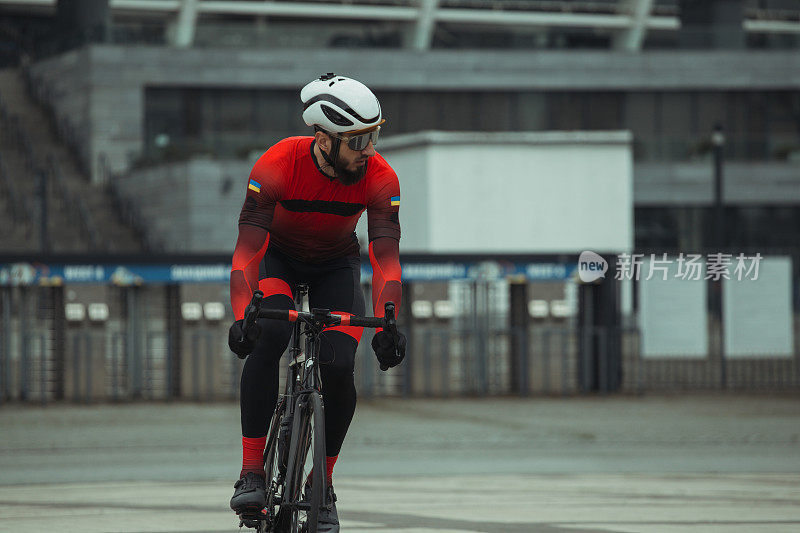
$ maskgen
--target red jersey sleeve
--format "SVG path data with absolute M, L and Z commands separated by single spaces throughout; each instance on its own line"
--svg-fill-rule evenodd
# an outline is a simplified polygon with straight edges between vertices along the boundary
M 239 233 L 232 261 L 232 269 L 230 279 L 230 286 L 231 304 L 235 319 L 240 321 L 244 316 L 244 311 L 258 285 L 259 264 L 265 253 L 269 240 L 268 231 L 259 227 L 243 224 L 239 228 Z
M 239 216 L 239 233 L 233 256 L 230 283 L 231 304 L 236 320 L 243 319 L 245 309 L 258 285 L 259 264 L 263 257 L 269 243 L 269 231 L 277 201 L 281 199 L 283 187 L 288 177 L 285 166 L 286 162 L 280 143 L 266 152 L 255 164 L 248 180 L 245 200 Z
M 399 241 L 390 238 L 382 237 L 369 242 L 369 256 L 373 271 L 372 292 L 373 309 L 375 316 L 383 316 L 385 303 L 390 301 L 394 302 L 396 315 L 399 311 L 402 296 L 401 269 L 399 258 Z
M 281 199 L 289 173 L 287 166 L 287 159 L 284 147 L 279 143 L 271 148 L 258 159 L 251 172 L 247 185 L 245 201 L 240 213 L 239 224 L 247 224 L 257 226 L 269 230 L 277 201 Z
M 397 176 L 389 167 L 387 171 L 378 176 L 368 184 L 367 195 L 368 236 L 370 241 L 382 237 L 388 237 L 399 241 L 400 237 L 399 209 L 400 201 L 400 188 Z
M 382 316 L 385 303 L 391 301 L 395 303 L 396 311 L 399 311 L 402 296 L 401 269 L 399 259 L 399 241 L 401 232 L 399 218 L 400 191 L 398 177 L 391 171 L 384 174 L 370 184 L 368 191 L 367 215 L 368 219 L 369 255 L 373 271 L 372 293 L 373 311 L 376 316 Z

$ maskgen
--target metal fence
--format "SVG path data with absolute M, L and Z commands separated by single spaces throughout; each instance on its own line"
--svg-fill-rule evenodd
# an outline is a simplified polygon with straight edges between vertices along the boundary
M 88 303 L 86 316 L 64 316 L 65 303 L 80 296 L 63 287 L 0 287 L 0 401 L 47 403 L 55 401 L 84 402 L 180 399 L 198 401 L 229 400 L 237 399 L 242 362 L 227 349 L 227 329 L 232 317 L 188 319 L 179 313 L 187 297 L 198 299 L 197 287 L 157 286 L 96 288 L 92 299 L 103 301 L 98 310 Z M 447 397 L 502 395 L 568 395 L 607 390 L 634 393 L 661 390 L 775 390 L 800 388 L 800 359 L 796 351 L 792 357 L 771 357 L 767 354 L 755 354 L 751 357 L 723 358 L 713 341 L 706 357 L 642 357 L 639 331 L 635 328 L 580 328 L 568 318 L 558 322 L 532 322 L 526 327 L 502 326 L 504 319 L 482 320 L 484 327 L 468 327 L 478 321 L 463 315 L 462 320 L 410 319 L 407 313 L 400 325 L 410 338 L 407 362 L 389 372 L 380 372 L 370 347 L 372 331 L 366 330 L 357 352 L 355 376 L 360 397 L 405 395 Z M 619 353 L 591 354 L 581 347 L 610 335 L 619 335 Z M 222 286 L 204 288 L 209 298 L 227 291 Z M 712 323 L 712 339 L 719 337 Z

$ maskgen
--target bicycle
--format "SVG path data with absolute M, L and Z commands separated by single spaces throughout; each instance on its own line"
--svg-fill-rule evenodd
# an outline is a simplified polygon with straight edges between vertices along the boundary
M 244 511 L 238 514 L 241 526 L 257 529 L 257 533 L 316 533 L 318 515 L 321 508 L 330 509 L 333 503 L 328 496 L 325 453 L 324 409 L 319 368 L 320 334 L 329 326 L 345 325 L 386 329 L 397 339 L 394 303 L 386 302 L 384 318 L 332 314 L 329 309 L 314 309 L 307 313 L 301 311 L 304 297 L 309 290 L 306 284 L 296 286 L 296 310 L 261 309 L 263 293 L 257 290 L 245 311 L 243 330 L 245 336 L 259 317 L 294 322 L 291 344 L 289 348 L 290 360 L 284 395 L 280 396 L 269 427 L 264 457 L 267 491 L 266 505 L 260 512 Z M 300 336 L 305 337 L 305 350 L 300 349 Z M 301 332 L 301 323 L 306 326 Z

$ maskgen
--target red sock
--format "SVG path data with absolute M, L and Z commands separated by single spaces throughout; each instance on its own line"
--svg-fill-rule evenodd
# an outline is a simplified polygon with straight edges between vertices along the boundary
M 326 457 L 326 461 L 327 479 L 328 486 L 332 486 L 332 475 L 333 469 L 339 455 L 332 457 Z
M 244 476 L 247 472 L 253 472 L 265 477 L 263 453 L 266 443 L 266 436 L 254 438 L 246 437 L 242 437 L 243 457 L 242 468 L 240 476 Z
M 333 468 L 338 457 L 338 455 L 333 457 L 326 457 L 327 484 L 330 486 L 332 485 L 332 476 Z M 313 477 L 313 468 L 309 473 L 306 479 L 306 484 L 311 484 Z

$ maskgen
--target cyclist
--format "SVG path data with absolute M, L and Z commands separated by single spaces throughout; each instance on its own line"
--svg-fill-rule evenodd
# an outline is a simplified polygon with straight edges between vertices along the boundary
M 261 509 L 265 503 L 265 475 L 262 456 L 265 448 L 267 428 L 277 402 L 280 358 L 291 338 L 291 323 L 263 319 L 246 339 L 242 339 L 243 312 L 256 288 L 264 292 L 264 307 L 294 309 L 292 290 L 300 281 L 309 285 L 309 307 L 327 308 L 338 314 L 364 315 L 365 303 L 360 287 L 360 247 L 354 230 L 362 212 L 367 211 L 370 260 L 373 268 L 372 300 L 374 310 L 383 310 L 385 302 L 392 301 L 399 307 L 401 296 L 399 253 L 400 226 L 399 217 L 400 190 L 397 175 L 375 149 L 383 119 L 379 102 L 369 88 L 354 79 L 329 73 L 307 84 L 300 92 L 304 122 L 314 128 L 314 136 L 285 138 L 268 149 L 255 164 L 251 172 L 241 213 L 230 281 L 231 302 L 236 319 L 229 331 L 229 346 L 234 353 L 248 356 L 242 372 L 240 401 L 243 456 L 242 467 L 230 505 L 234 510 Z M 320 354 L 325 416 L 327 475 L 331 501 L 336 501 L 332 488 L 332 472 L 355 409 L 354 356 L 364 328 L 337 326 L 324 331 Z M 379 362 L 388 367 L 399 365 L 405 354 L 405 337 L 378 330 L 371 343 Z M 330 511 L 320 511 L 318 532 L 339 532 L 337 511 L 334 504 Z

